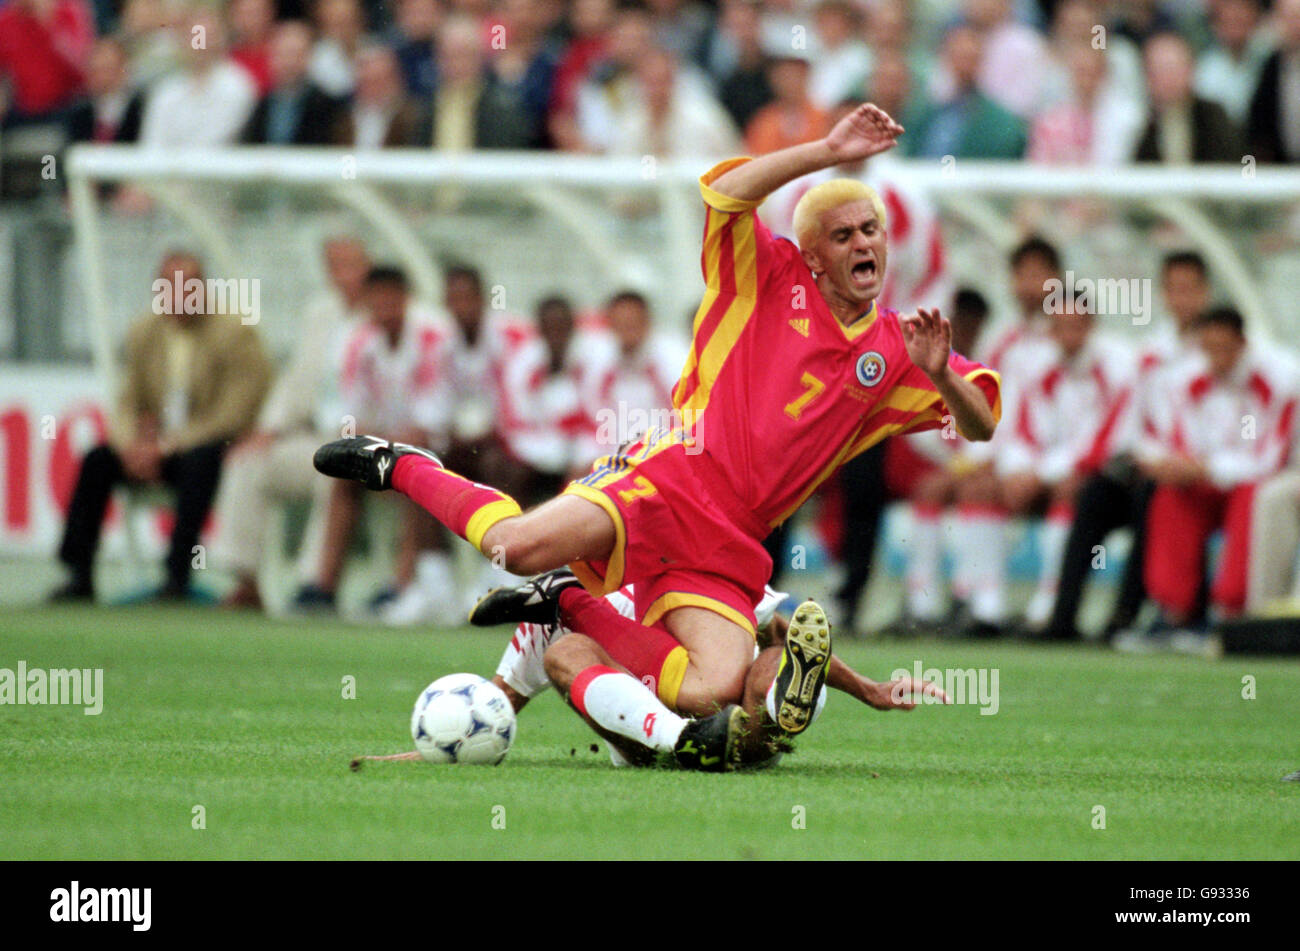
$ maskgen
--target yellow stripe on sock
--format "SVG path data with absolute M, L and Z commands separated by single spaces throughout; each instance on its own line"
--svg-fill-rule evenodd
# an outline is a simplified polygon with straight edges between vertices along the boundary
M 483 537 L 491 527 L 504 519 L 522 514 L 521 508 L 513 499 L 503 498 L 487 504 L 476 511 L 467 522 L 465 537 L 473 546 L 489 557 L 490 553 L 483 551 L 482 546 Z

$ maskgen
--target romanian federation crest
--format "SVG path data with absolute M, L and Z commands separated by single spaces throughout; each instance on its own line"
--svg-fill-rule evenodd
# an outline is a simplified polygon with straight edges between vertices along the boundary
M 884 378 L 886 371 L 886 363 L 884 358 L 878 351 L 868 351 L 859 357 L 856 364 L 856 378 L 864 387 L 874 387 Z

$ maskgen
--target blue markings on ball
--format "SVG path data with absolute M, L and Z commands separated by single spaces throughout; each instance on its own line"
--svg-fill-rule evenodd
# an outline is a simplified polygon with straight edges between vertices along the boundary
M 437 746 L 437 749 L 446 754 L 451 762 L 456 762 L 459 749 L 462 742 L 458 740 L 452 743 Z

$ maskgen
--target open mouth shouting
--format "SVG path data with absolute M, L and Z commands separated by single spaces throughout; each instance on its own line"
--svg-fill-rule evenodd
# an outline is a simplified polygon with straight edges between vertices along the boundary
M 861 289 L 866 289 L 874 286 L 877 281 L 878 271 L 876 261 L 872 258 L 864 258 L 851 265 L 850 271 L 851 281 L 854 286 Z

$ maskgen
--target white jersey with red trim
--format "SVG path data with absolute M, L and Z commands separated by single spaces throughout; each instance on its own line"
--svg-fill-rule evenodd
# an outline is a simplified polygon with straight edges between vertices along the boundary
M 503 433 L 520 424 L 524 412 L 520 394 L 507 387 L 508 368 L 514 360 L 528 361 L 537 359 L 536 351 L 529 353 L 526 348 L 538 337 L 534 325 L 526 319 L 509 313 L 488 312 L 483 315 L 474 343 L 470 343 L 461 327 L 451 320 L 451 382 L 454 404 L 451 425 L 453 437 L 463 440 L 477 440 L 494 432 Z M 514 374 L 527 380 L 531 371 L 523 370 Z
M 1204 366 L 1204 355 L 1196 344 L 1194 331 L 1180 333 L 1167 323 L 1158 328 L 1138 354 L 1137 384 L 1133 409 L 1117 442 L 1117 451 L 1129 451 L 1138 459 L 1152 459 L 1161 456 L 1167 447 L 1176 396 L 1174 390 L 1180 377 L 1194 366 Z
M 947 269 L 945 244 L 939 216 L 925 191 L 911 182 L 906 172 L 889 158 L 875 158 L 867 166 L 864 173 L 846 175 L 842 170 L 828 169 L 799 178 L 772 193 L 760 208 L 760 216 L 774 234 L 793 238 L 793 216 L 795 207 L 804 194 L 817 184 L 837 178 L 849 177 L 863 181 L 877 191 L 886 207 L 889 257 L 884 280 L 878 299 L 881 305 L 909 314 L 919 307 L 947 309 L 951 303 L 953 288 Z
M 602 454 L 610 453 L 624 442 L 638 438 L 654 426 L 671 428 L 672 391 L 681 375 L 689 349 L 689 342 L 682 337 L 664 333 L 652 333 L 635 353 L 624 353 L 612 336 L 595 341 L 598 354 L 594 357 L 588 376 L 586 399 L 591 414 L 597 423 L 595 448 Z
M 1014 416 L 1009 418 L 1009 433 L 996 458 L 996 469 L 1000 475 L 1031 472 L 1050 485 L 1071 476 L 1096 471 L 1112 454 L 1116 438 L 1122 431 L 1125 415 L 1130 411 L 1136 379 L 1136 357 L 1131 347 L 1123 341 L 1092 332 L 1078 353 L 1069 359 L 1057 346 L 1052 361 L 1021 389 Z
M 992 338 L 986 351 L 981 347 L 976 359 L 1000 372 L 1004 378 L 1003 402 L 1005 412 L 1007 377 L 1012 377 L 1011 384 L 1014 389 L 1017 380 L 1024 384 L 1037 375 L 1056 355 L 1046 314 L 1028 319 L 1018 319 Z
M 1203 363 L 1184 364 L 1173 387 L 1174 401 L 1165 451 L 1197 459 L 1206 467 L 1212 484 L 1225 490 L 1262 480 L 1276 473 L 1290 460 L 1294 445 L 1300 369 L 1289 355 L 1248 345 L 1233 370 L 1224 380 L 1213 377 Z
M 964 453 L 971 461 L 984 463 L 993 461 L 1011 442 L 1011 426 L 1007 424 L 1016 418 L 1022 391 L 1044 372 L 1056 356 L 1057 348 L 1049 333 L 1048 317 L 1037 315 L 1029 319 L 1019 318 L 999 331 L 985 347 L 983 334 L 976 359 L 1001 373 L 1002 423 L 989 441 L 969 444 Z
M 435 434 L 445 427 L 450 404 L 450 327 L 436 312 L 416 304 L 409 305 L 401 333 L 395 346 L 382 329 L 369 320 L 349 330 L 343 337 L 336 360 L 338 384 L 337 405 L 322 405 L 318 420 L 323 429 L 337 431 L 344 417 L 351 417 L 359 427 L 365 427 L 381 435 L 416 428 Z
M 502 381 L 510 403 L 518 411 L 502 428 L 502 434 L 508 448 L 514 456 L 536 469 L 558 475 L 588 465 L 600 454 L 595 444 L 596 422 L 586 392 L 591 385 L 588 379 L 608 350 L 607 334 L 579 330 L 571 339 L 560 371 L 551 373 L 547 344 L 537 336 L 524 344 L 506 362 Z

